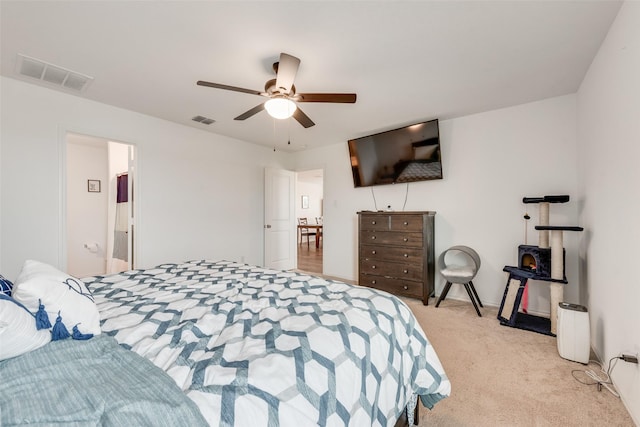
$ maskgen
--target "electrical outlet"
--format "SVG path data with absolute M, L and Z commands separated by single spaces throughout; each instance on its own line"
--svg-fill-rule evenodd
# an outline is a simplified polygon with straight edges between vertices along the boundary
M 620 358 L 626 362 L 631 363 L 638 364 L 638 359 L 637 355 L 626 354 L 622 354 L 622 355 Z

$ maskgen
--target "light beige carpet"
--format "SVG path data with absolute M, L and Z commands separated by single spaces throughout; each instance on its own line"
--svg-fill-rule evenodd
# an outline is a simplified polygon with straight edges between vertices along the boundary
M 540 334 L 499 325 L 496 308 L 482 308 L 483 317 L 478 317 L 469 301 L 444 300 L 437 309 L 433 298 L 426 307 L 419 300 L 403 299 L 413 311 L 435 349 L 452 384 L 452 395 L 440 402 L 430 411 L 420 405 L 420 426 L 466 427 L 489 426 L 635 426 L 622 401 L 604 389 L 599 392 L 596 387 L 581 384 L 572 377 L 572 370 L 585 370 L 585 365 L 559 357 L 555 338 Z

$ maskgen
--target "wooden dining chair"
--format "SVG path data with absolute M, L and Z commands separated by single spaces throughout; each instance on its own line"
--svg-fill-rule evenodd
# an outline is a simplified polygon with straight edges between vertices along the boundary
M 317 217 L 315 218 L 317 226 L 318 225 L 323 225 L 323 217 Z M 323 236 L 323 232 L 321 227 L 317 232 L 321 243 Z
M 299 234 L 299 243 L 301 246 L 303 237 L 307 237 L 307 245 L 309 249 L 310 243 L 310 237 L 313 237 L 315 239 L 316 234 L 315 230 L 310 229 L 310 228 L 303 227 L 304 225 L 308 225 L 308 221 L 306 217 L 302 217 L 298 219 L 299 228 L 298 226 Z

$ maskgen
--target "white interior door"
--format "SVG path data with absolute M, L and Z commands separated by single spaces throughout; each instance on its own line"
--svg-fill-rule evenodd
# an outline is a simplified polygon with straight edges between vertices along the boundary
M 265 244 L 264 253 L 264 265 L 270 268 L 282 270 L 289 270 L 296 267 L 296 249 L 297 227 L 295 217 L 294 201 L 295 191 L 295 173 L 285 170 L 265 168 L 264 239 Z

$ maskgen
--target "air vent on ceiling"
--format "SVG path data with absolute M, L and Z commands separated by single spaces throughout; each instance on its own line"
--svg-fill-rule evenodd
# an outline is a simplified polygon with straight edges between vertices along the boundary
M 194 117 L 193 116 L 192 120 L 197 122 L 202 123 L 206 125 L 209 125 L 215 122 L 215 120 L 202 116 L 198 115 Z
M 78 92 L 83 92 L 89 85 L 93 81 L 92 77 L 57 66 L 38 59 L 33 58 L 22 54 L 18 54 L 17 69 L 17 73 L 21 75 L 73 91 Z

